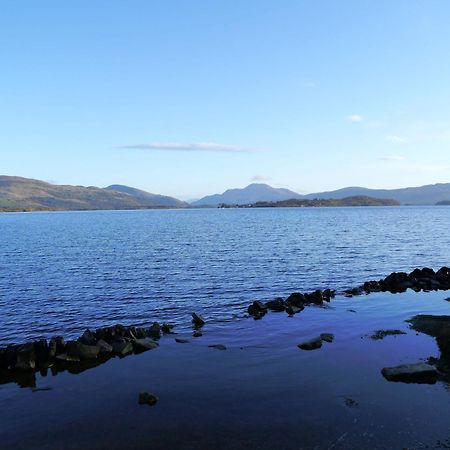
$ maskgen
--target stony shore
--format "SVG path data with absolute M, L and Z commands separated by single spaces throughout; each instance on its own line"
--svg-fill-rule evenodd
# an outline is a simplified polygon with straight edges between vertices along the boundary
M 54 337 L 49 340 L 43 339 L 26 343 L 10 345 L 0 349 L 0 383 L 15 382 L 22 386 L 33 386 L 35 374 L 39 371 L 43 375 L 49 370 L 54 374 L 65 370 L 75 373 L 97 366 L 105 362 L 112 357 L 124 357 L 128 355 L 140 353 L 157 348 L 159 339 L 164 335 L 173 334 L 174 324 L 155 322 L 149 327 L 115 325 L 94 330 L 87 330 L 76 340 L 65 341 L 63 337 Z M 382 369 L 383 376 L 390 381 L 418 382 L 433 383 L 440 379 L 450 380 L 450 316 L 440 316 L 422 315 L 411 318 L 411 327 L 417 331 L 435 337 L 441 353 L 440 358 L 430 358 L 427 363 L 415 363 Z M 339 293 L 348 297 L 376 292 L 402 293 L 409 289 L 416 291 L 433 291 L 450 289 L 450 268 L 443 267 L 436 272 L 431 268 L 416 269 L 409 273 L 395 272 L 378 281 L 367 281 L 362 285 Z M 285 299 L 277 298 L 266 302 L 255 300 L 247 309 L 248 314 L 256 320 L 262 319 L 268 312 L 285 312 L 290 316 L 296 315 L 310 305 L 321 305 L 332 300 L 336 294 L 336 290 L 326 289 L 307 293 L 294 292 Z M 297 345 L 301 350 L 314 350 L 320 348 L 323 342 L 331 343 L 334 339 L 333 335 L 325 333 Z M 200 315 L 192 313 L 193 337 L 202 337 L 201 328 L 207 323 Z M 394 330 L 378 330 L 377 339 L 390 334 L 399 334 Z M 177 338 L 178 343 L 188 343 L 186 339 Z M 227 349 L 224 345 L 217 344 L 214 348 Z

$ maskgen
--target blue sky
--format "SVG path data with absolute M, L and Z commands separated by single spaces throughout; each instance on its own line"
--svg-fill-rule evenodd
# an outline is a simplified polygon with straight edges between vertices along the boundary
M 37 178 L 57 183 L 105 186 L 114 182 L 188 199 L 259 181 L 305 193 L 355 185 L 392 188 L 450 181 L 450 34 L 448 30 L 450 1 L 379 0 L 375 1 L 250 0 L 72 1 L 17 1 L 3 1 L 0 17 L 0 131 L 0 174 Z

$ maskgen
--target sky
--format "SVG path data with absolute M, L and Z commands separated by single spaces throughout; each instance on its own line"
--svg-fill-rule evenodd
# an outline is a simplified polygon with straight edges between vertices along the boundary
M 169 0 L 47 1 L 1 1 L 0 26 L 0 174 L 35 178 L 59 184 L 94 185 L 124 184 L 184 199 L 193 199 L 259 181 L 305 194 L 349 186 L 394 188 L 450 181 L 450 2 L 446 0 Z

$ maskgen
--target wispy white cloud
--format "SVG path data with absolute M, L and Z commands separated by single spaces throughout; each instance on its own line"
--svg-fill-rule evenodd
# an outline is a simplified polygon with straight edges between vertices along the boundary
M 403 156 L 397 155 L 389 155 L 387 156 L 382 156 L 378 158 L 378 160 L 387 161 L 403 161 L 407 159 Z
M 362 115 L 355 114 L 347 116 L 347 120 L 354 123 L 362 122 L 364 121 L 364 117 Z
M 409 142 L 407 141 L 409 140 L 405 138 L 400 136 L 394 135 L 389 135 L 385 137 L 386 141 L 390 141 L 389 142 L 401 144 Z
M 209 142 L 193 143 L 158 142 L 151 142 L 153 143 L 125 145 L 115 147 L 115 148 L 126 149 L 158 150 L 167 151 L 179 151 L 202 152 L 215 152 L 238 153 L 251 153 L 259 151 L 256 149 L 235 145 L 222 144 Z

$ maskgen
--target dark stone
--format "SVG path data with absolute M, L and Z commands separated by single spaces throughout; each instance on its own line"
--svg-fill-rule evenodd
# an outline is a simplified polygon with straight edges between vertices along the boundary
M 321 337 L 318 337 L 297 345 L 299 346 L 298 347 L 303 350 L 313 350 L 318 349 L 322 347 L 322 341 Z
M 141 352 L 154 349 L 158 347 L 159 346 L 156 342 L 145 339 L 137 339 L 131 342 L 136 351 Z
M 85 330 L 79 340 L 82 344 L 93 346 L 95 345 L 97 341 L 96 334 L 92 331 L 88 329 L 86 330 Z
M 142 405 L 146 404 L 151 406 L 155 405 L 158 401 L 158 397 L 157 397 L 153 394 L 146 392 L 141 392 L 139 395 L 138 402 L 141 406 Z
M 294 292 L 286 299 L 285 303 L 294 306 L 299 307 L 303 307 L 303 306 L 306 301 L 305 297 L 302 293 L 298 292 Z
M 162 329 L 161 331 L 161 326 L 158 322 L 154 322 L 151 327 L 148 328 L 147 332 L 148 336 L 149 336 L 155 339 L 159 339 L 161 337 Z
M 36 355 L 35 350 L 34 343 L 28 343 L 19 346 L 17 350 L 15 365 L 14 366 L 16 370 L 34 370 L 36 367 Z
M 193 314 L 192 312 L 192 322 L 196 327 L 200 327 L 204 326 L 206 322 L 202 316 L 194 312 Z
M 175 325 L 167 323 L 163 323 L 161 327 L 162 332 L 165 334 L 172 334 L 172 331 Z
M 406 335 L 407 334 L 403 331 L 399 330 L 388 329 L 386 330 L 377 330 L 369 337 L 373 340 L 381 340 L 388 336 L 402 335 Z
M 358 296 L 364 293 L 364 291 L 362 287 L 357 287 L 349 289 L 348 289 L 344 291 L 345 295 L 350 297 L 354 296 Z
M 62 354 L 58 354 L 55 359 L 58 361 L 67 363 L 71 363 L 80 362 L 80 360 L 79 356 L 75 355 L 71 355 L 64 353 L 60 353 Z
M 199 337 L 203 336 L 203 333 L 199 330 L 194 330 L 193 333 L 193 337 Z
M 409 364 L 392 367 L 383 368 L 381 372 L 384 377 L 389 381 L 412 383 L 422 383 L 433 384 L 437 381 L 438 373 L 435 367 L 425 363 L 418 363 L 414 364 Z
M 99 340 L 98 340 L 96 345 L 99 349 L 99 354 L 108 354 L 112 353 L 113 349 L 113 347 L 112 346 L 102 339 L 101 339 Z
M 40 366 L 45 362 L 46 362 L 50 360 L 49 355 L 49 347 L 48 343 L 46 339 L 41 339 L 39 340 L 34 342 L 35 351 L 36 355 L 36 361 L 39 366 Z
M 175 340 L 177 343 L 186 344 L 184 343 L 189 343 L 190 341 L 188 339 L 180 338 L 175 338 Z
M 266 303 L 266 307 L 270 310 L 276 312 L 281 312 L 285 310 L 285 306 L 284 302 L 282 298 L 278 297 L 277 299 L 271 300 Z
M 304 309 L 304 306 L 298 307 L 293 305 L 287 304 L 285 308 L 285 309 L 289 316 L 292 316 L 300 312 Z
M 379 292 L 382 290 L 378 281 L 368 281 L 364 283 L 363 286 L 364 291 L 368 293 L 373 292 Z
M 258 319 L 262 317 L 267 311 L 267 306 L 263 303 L 260 301 L 255 301 L 248 307 L 247 312 L 256 319 Z
M 334 334 L 328 333 L 324 333 L 320 334 L 320 339 L 328 343 L 332 343 L 334 340 Z
M 212 348 L 220 350 L 226 350 L 226 346 L 222 344 L 216 344 L 212 345 L 208 345 L 209 348 Z
M 97 359 L 100 350 L 98 346 L 94 345 L 86 345 L 81 342 L 77 341 L 73 342 L 67 344 L 67 354 L 71 356 L 78 356 L 80 360 L 92 360 Z
M 128 341 L 114 341 L 112 344 L 113 353 L 119 356 L 124 356 L 130 353 L 132 353 L 133 349 L 133 345 Z
M 322 290 L 317 290 L 313 292 L 308 294 L 305 294 L 306 301 L 309 303 L 314 303 L 312 304 L 320 305 L 323 303 L 324 299 L 324 294 Z

